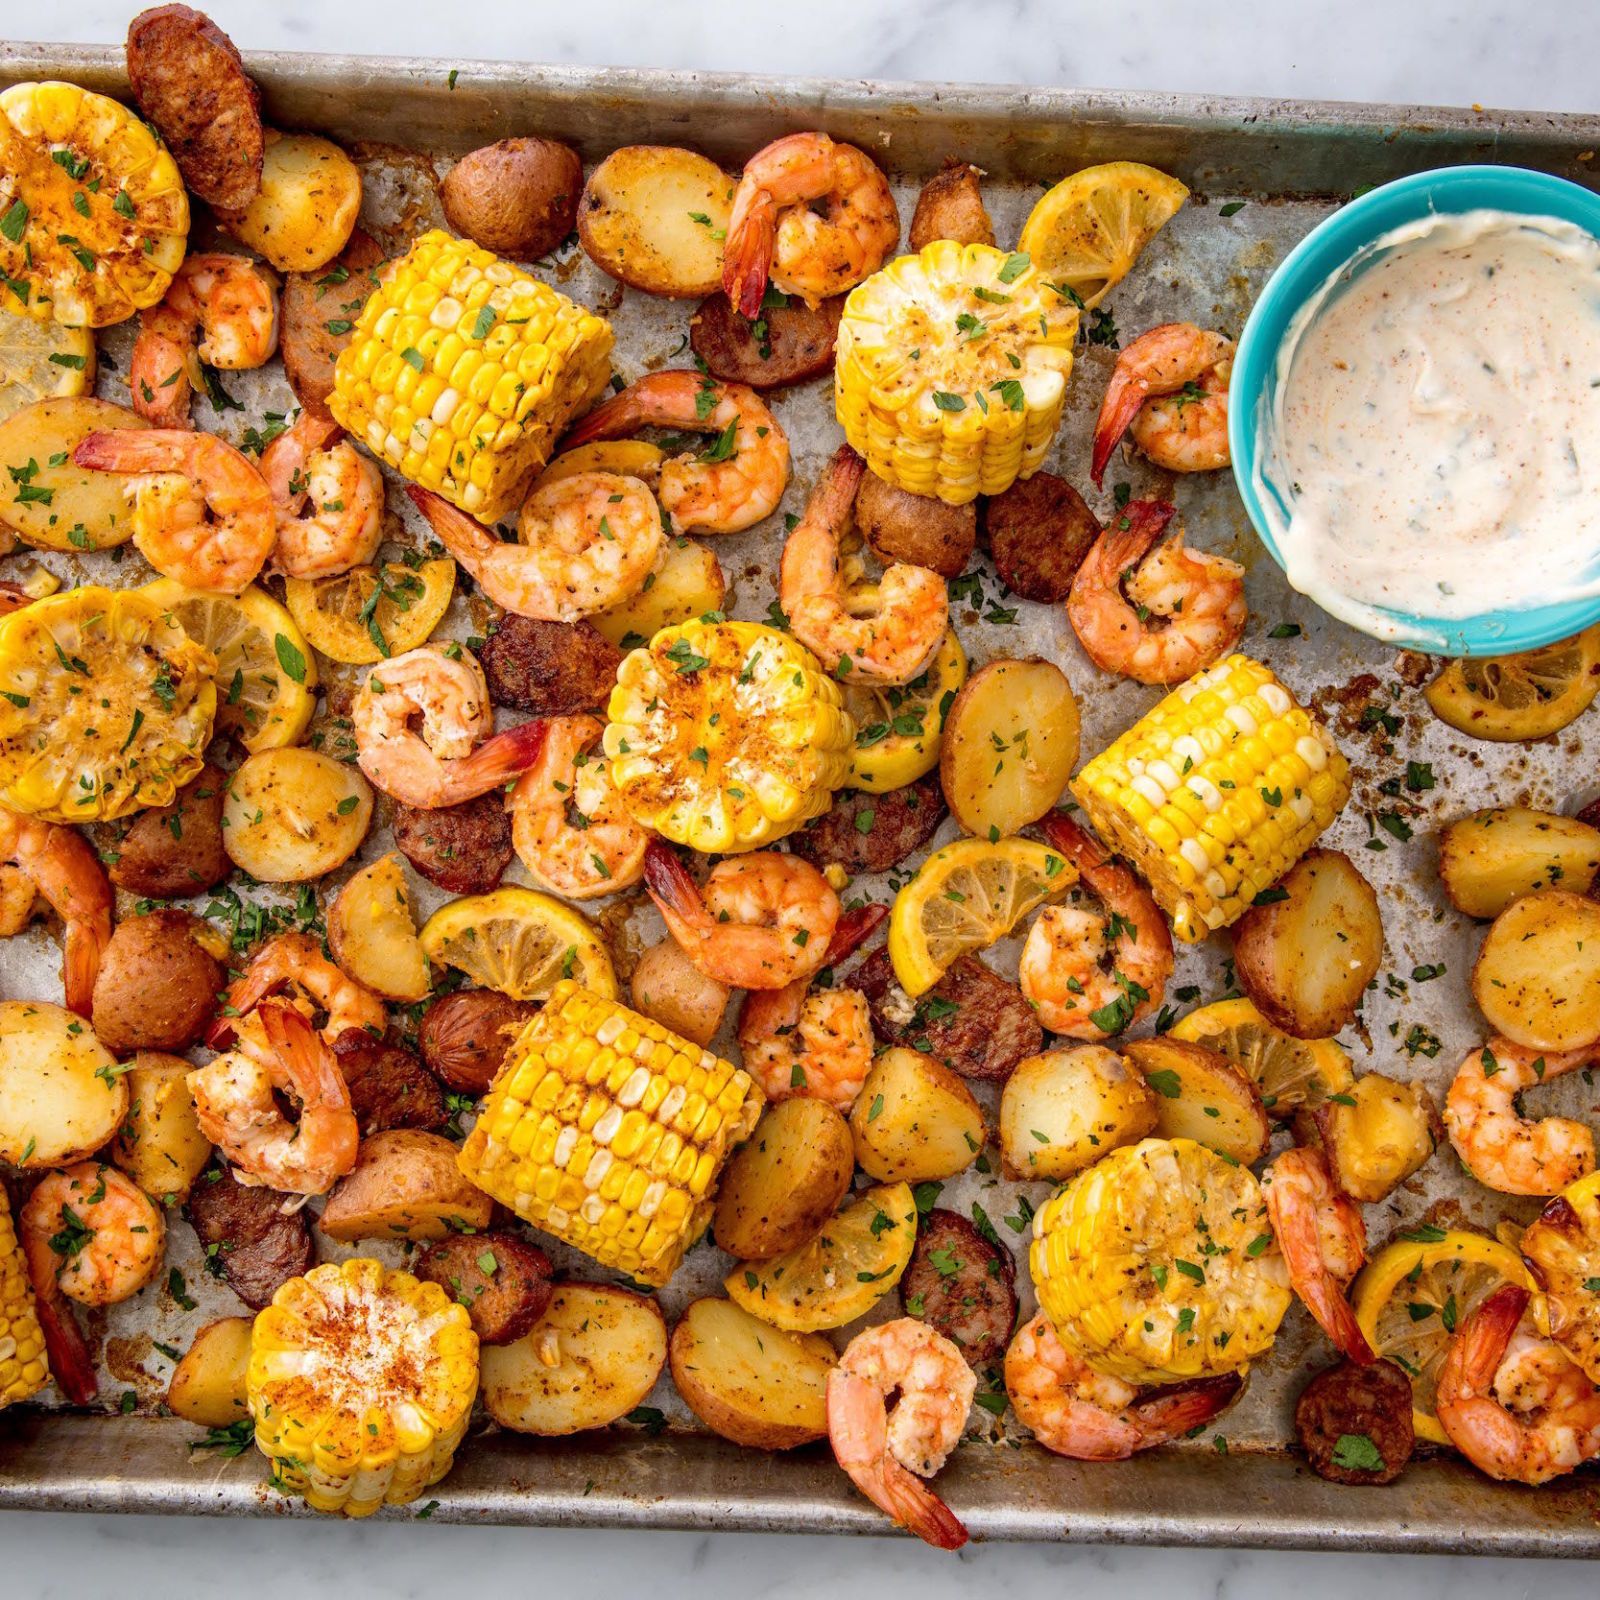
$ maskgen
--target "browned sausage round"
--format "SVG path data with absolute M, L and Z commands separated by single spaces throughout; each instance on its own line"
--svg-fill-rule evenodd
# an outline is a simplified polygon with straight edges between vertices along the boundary
M 306 1272 L 314 1261 L 312 1239 L 303 1209 L 284 1213 L 285 1196 L 267 1188 L 241 1186 L 224 1166 L 214 1166 L 195 1183 L 184 1211 L 206 1251 L 207 1266 L 220 1275 L 249 1307 L 258 1310 L 266 1306 L 283 1283 Z
M 466 1307 L 474 1330 L 485 1345 L 508 1345 L 525 1335 L 545 1312 L 553 1292 L 551 1262 L 542 1250 L 513 1234 L 493 1231 L 475 1235 L 452 1237 L 434 1243 L 421 1254 L 413 1270 L 418 1278 L 440 1284 L 455 1301 Z
M 226 975 L 217 959 L 198 941 L 206 926 L 187 911 L 163 907 L 118 922 L 102 954 L 92 998 L 92 1024 L 100 1041 L 118 1054 L 141 1049 L 180 1051 L 195 1043 L 214 1015 Z
M 853 873 L 887 871 L 928 842 L 947 813 L 942 789 L 935 772 L 903 788 L 877 794 L 852 790 L 838 791 L 831 809 L 788 839 L 791 850 L 820 869 L 834 862 Z
M 286 375 L 303 408 L 326 416 L 326 399 L 332 392 L 335 360 L 350 340 L 355 321 L 378 281 L 377 269 L 383 258 L 380 246 L 367 234 L 357 227 L 336 259 L 314 273 L 289 273 L 281 298 L 281 351 Z
M 396 804 L 391 825 L 395 844 L 423 877 L 456 896 L 483 893 L 495 888 L 513 856 L 511 825 L 503 795 L 497 790 L 460 804 L 431 810 L 419 810 Z
M 498 621 L 478 656 L 495 703 L 540 716 L 561 716 L 606 705 L 623 653 L 588 622 L 563 623 L 507 614 Z
M 1058 603 L 1068 597 L 1074 576 L 1101 530 L 1097 519 L 1073 486 L 1049 472 L 1039 472 L 985 502 L 984 523 L 997 572 L 1010 590 L 1025 599 L 1043 603 Z
M 979 181 L 981 170 L 967 163 L 952 160 L 924 186 L 919 196 L 909 231 L 909 248 L 918 252 L 928 244 L 939 240 L 994 245 L 996 241 L 993 225 L 983 201 Z
M 910 494 L 867 471 L 863 476 L 854 502 L 857 525 L 879 559 L 886 563 L 903 562 L 929 568 L 950 579 L 961 575 L 976 543 L 976 510 L 974 505 L 950 506 L 939 500 Z
M 899 1285 L 907 1314 L 925 1321 L 954 1342 L 975 1369 L 998 1360 L 1004 1353 L 1016 1321 L 1018 1301 L 1015 1289 L 1015 1260 L 1008 1250 L 987 1240 L 973 1223 L 953 1211 L 934 1207 L 922 1218 L 911 1258 Z
M 122 836 L 106 853 L 109 876 L 116 886 L 142 897 L 161 900 L 197 896 L 221 883 L 233 869 L 222 843 L 222 813 L 226 795 L 227 776 L 209 763 L 177 795 L 171 805 L 140 811 Z
M 690 319 L 690 347 L 714 377 L 762 390 L 797 384 L 829 372 L 833 364 L 835 344 L 845 296 L 826 298 L 816 309 L 810 309 L 797 297 L 784 297 L 769 289 L 768 302 L 757 319 L 747 320 L 736 312 L 722 292 L 715 293 L 702 301 Z
M 352 1029 L 342 1033 L 332 1046 L 363 1136 L 394 1128 L 439 1129 L 447 1121 L 447 1111 L 442 1089 L 416 1053 L 403 1046 L 373 1037 L 361 1029 Z
M 142 12 L 130 23 L 126 46 L 127 68 L 133 97 L 144 117 L 156 127 L 176 161 L 186 186 L 193 194 L 220 209 L 241 209 L 261 190 L 264 140 L 258 92 L 230 38 L 207 17 L 183 4 L 169 4 Z
M 479 1095 L 486 1092 L 498 1072 L 514 1036 L 539 1009 L 537 1005 L 515 999 L 493 990 L 463 990 L 434 1000 L 422 1017 L 417 1044 L 428 1067 L 446 1086 L 458 1092 Z
M 1414 1448 L 1412 1383 L 1395 1363 L 1384 1359 L 1364 1366 L 1347 1360 L 1316 1375 L 1301 1393 L 1295 1411 L 1296 1431 L 1313 1470 L 1328 1481 L 1350 1485 L 1376 1485 L 1394 1482 L 1409 1460 Z

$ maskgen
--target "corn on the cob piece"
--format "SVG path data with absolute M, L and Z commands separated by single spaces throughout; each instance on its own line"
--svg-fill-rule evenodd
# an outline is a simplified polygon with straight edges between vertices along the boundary
M 838 688 L 809 650 L 788 635 L 756 623 L 695 620 L 658 631 L 650 643 L 625 657 L 610 698 L 604 744 L 614 786 L 634 819 L 664 837 L 706 854 L 758 849 L 790 833 L 826 809 L 847 775 L 856 731 Z
M 36 1315 L 24 1257 L 14 1228 L 5 1192 L 0 1189 L 0 1408 L 27 1399 L 51 1381 L 43 1337 Z
M 531 1223 L 607 1265 L 652 1285 L 664 1285 L 710 1218 L 717 1175 L 733 1147 L 752 1130 L 764 1098 L 749 1075 L 638 1013 L 563 980 L 514 1043 L 458 1160 L 463 1175 Z
M 76 327 L 103 327 L 161 301 L 185 253 L 189 223 L 188 201 L 177 166 L 154 133 L 123 105 L 73 84 L 31 81 L 0 92 L 0 299 L 8 310 Z
M 1352 787 L 1348 763 L 1325 728 L 1300 705 L 1264 664 L 1237 654 L 1187 681 L 1083 768 L 1070 786 L 1097 831 L 1142 872 L 1180 939 L 1191 943 L 1233 923 L 1308 850 L 1344 806 Z
M 321 1265 L 281 1286 L 253 1324 L 246 1385 L 257 1445 L 271 1462 L 275 1482 L 320 1511 L 365 1517 L 383 1504 L 408 1503 L 445 1476 L 468 1425 L 479 1378 L 479 1344 L 467 1314 L 440 1286 L 385 1267 L 376 1260 L 358 1258 Z
M 1039 469 L 1059 424 L 1078 324 L 1078 311 L 1068 296 L 1047 284 L 1025 254 L 938 240 L 915 255 L 898 258 L 856 287 L 847 299 L 838 334 L 835 379 L 836 414 L 848 440 L 880 478 L 904 490 L 957 505 L 1000 492 Z
M 1250 1171 L 1187 1139 L 1151 1139 L 1116 1150 L 1063 1187 L 1036 1215 L 1029 1260 L 1038 1297 L 1064 1342 L 1095 1368 L 1134 1383 L 1157 1383 L 1238 1370 L 1269 1349 L 1291 1298 L 1285 1264 L 1273 1240 L 1260 1187 Z
M 435 491 L 480 521 L 493 522 L 514 510 L 549 457 L 554 441 L 607 384 L 612 336 L 607 322 L 479 246 L 434 230 L 423 235 L 385 273 L 363 309 L 347 347 L 338 357 L 329 409 L 342 426 L 410 480 Z

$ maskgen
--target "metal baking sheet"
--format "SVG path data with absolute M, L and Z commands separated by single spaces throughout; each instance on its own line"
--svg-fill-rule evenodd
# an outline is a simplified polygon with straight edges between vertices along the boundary
M 435 183 L 456 153 L 510 133 L 539 131 L 573 141 L 590 164 L 623 142 L 691 143 L 735 171 L 750 152 L 782 133 L 816 126 L 866 147 L 893 175 L 905 222 L 919 184 L 950 154 L 979 163 L 1001 242 L 1012 239 L 1042 187 L 1091 161 L 1144 159 L 1183 178 L 1195 197 L 1152 245 L 1081 347 L 1065 423 L 1047 464 L 1086 489 L 1089 427 L 1121 338 L 1173 318 L 1238 332 L 1251 302 L 1289 246 L 1356 190 L 1426 166 L 1484 160 L 1524 163 L 1592 184 L 1600 117 L 747 77 L 328 56 L 251 56 L 272 124 L 327 132 L 351 149 L 365 169 L 364 222 L 392 245 L 438 217 Z M 1388 942 L 1382 977 L 1344 1041 L 1359 1068 L 1424 1079 L 1438 1096 L 1478 1032 L 1465 982 L 1477 934 L 1439 896 L 1428 837 L 1439 820 L 1496 800 L 1571 809 L 1595 786 L 1579 726 L 1535 748 L 1468 745 L 1426 715 L 1413 662 L 1332 622 L 1289 589 L 1254 537 L 1226 473 L 1173 481 L 1142 462 L 1118 461 L 1108 477 L 1135 492 L 1174 492 L 1193 543 L 1244 560 L 1252 618 L 1243 641 L 1325 714 L 1356 768 L 1356 794 L 1327 841 L 1352 853 L 1380 890 Z M 1391 1489 L 1352 1491 L 1321 1482 L 1285 1449 L 1294 1393 L 1329 1350 L 1298 1307 L 1239 1405 L 1196 1441 L 1110 1466 L 1055 1459 L 980 1408 L 938 1486 L 977 1537 L 1564 1555 L 1600 1554 L 1600 1479 L 1582 1473 L 1539 1491 L 1492 1484 L 1448 1455 L 1418 1460 Z M 701 1431 L 665 1380 L 651 1400 L 665 1423 L 548 1442 L 480 1429 L 436 1493 L 438 1521 L 882 1532 L 888 1527 L 817 1446 L 776 1457 L 738 1449 Z M 172 1365 L 152 1341 L 182 1350 L 203 1321 L 241 1309 L 230 1291 L 207 1275 L 188 1224 L 173 1221 L 168 1259 L 184 1273 L 189 1311 L 159 1282 L 94 1324 L 110 1411 L 130 1394 L 133 1416 L 72 1414 L 45 1403 L 0 1414 L 0 1507 L 295 1515 L 298 1508 L 266 1486 L 259 1456 L 190 1452 L 197 1431 L 157 1412 Z M 1045 654 L 1061 663 L 1080 696 L 1085 754 L 1096 752 L 1154 702 L 1156 691 L 1108 679 L 1086 663 L 1060 610 L 1011 601 L 981 556 L 954 612 L 974 666 L 999 655 Z M 612 319 L 623 379 L 682 361 L 689 306 L 622 290 L 570 246 L 534 270 Z M 1534 1208 L 1476 1188 L 1446 1150 L 1416 1182 L 1367 1215 L 1375 1244 L 1443 1204 L 1483 1227 Z M 793 445 L 794 477 L 781 509 L 796 512 L 838 437 L 825 381 L 786 392 L 774 404 Z M 56 76 L 112 93 L 125 92 L 122 52 L 47 46 L 0 46 L 0 84 Z M 778 515 L 748 534 L 715 540 L 736 616 L 765 614 L 783 525 Z M 1038 1205 L 1050 1190 L 973 1170 L 945 1186 L 941 1205 L 982 1208 L 1020 1257 L 1026 1241 L 1019 1193 Z M 199 409 L 200 424 L 232 438 L 293 402 L 276 364 L 225 378 L 239 410 Z M 0 944 L 0 995 L 52 996 L 59 982 L 55 939 L 39 930 Z M 637 895 L 598 909 L 625 976 L 634 953 L 661 930 Z M 1232 990 L 1225 940 L 1180 952 L 1171 992 L 1194 984 L 1207 1001 Z M 660 1299 L 669 1316 L 718 1283 L 727 1259 L 703 1243 Z M 40 555 L 69 581 L 137 581 L 139 561 Z M 100 393 L 124 400 L 130 329 L 106 333 Z M 1592 1114 L 1592 1091 L 1574 1077 L 1547 1091 L 1549 1109 Z M 390 477 L 391 538 L 403 546 L 423 537 Z M 482 602 L 457 598 L 445 628 L 460 638 L 482 629 Z M 1431 763 L 1437 787 L 1413 793 L 1395 783 L 1408 758 Z M 857 879 L 852 891 L 887 899 L 893 881 Z M 1014 940 L 987 957 L 1014 976 Z M 333 701 L 352 680 L 334 670 L 324 683 Z M 1419 984 L 1413 969 L 1443 965 L 1444 975 Z M 597 1277 L 593 1266 L 567 1254 L 558 1263 Z M 360 860 L 388 846 L 378 829 Z M 422 911 L 441 899 L 423 884 Z

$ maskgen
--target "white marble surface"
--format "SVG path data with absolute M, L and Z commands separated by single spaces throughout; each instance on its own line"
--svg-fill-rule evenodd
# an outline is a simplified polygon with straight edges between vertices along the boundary
M 550 61 L 1223 92 L 1561 109 L 1594 107 L 1594 63 L 1600 59 L 1600 2 L 1586 0 L 1228 0 L 900 0 L 810 0 L 778 6 L 746 0 L 589 0 L 443 7 L 414 0 L 212 0 L 209 9 L 244 48 L 335 49 Z M 0 1596 L 37 1600 L 86 1595 L 168 1599 L 326 1590 L 344 1598 L 438 1596 L 466 1586 L 483 1595 L 650 1593 L 656 1600 L 836 1596 L 931 1600 L 963 1594 L 979 1579 L 988 1592 L 1041 1592 L 1091 1600 L 1128 1593 L 1271 1600 L 1293 1589 L 1310 1600 L 1360 1593 L 1369 1600 L 1592 1595 L 1592 1574 L 1560 1563 L 1024 1547 L 978 1548 L 954 1560 L 900 1541 L 475 1529 L 415 1523 L 353 1527 L 10 1514 L 0 1518 Z M 10 0 L 0 30 L 8 37 L 95 42 L 120 40 L 131 8 L 108 0 Z

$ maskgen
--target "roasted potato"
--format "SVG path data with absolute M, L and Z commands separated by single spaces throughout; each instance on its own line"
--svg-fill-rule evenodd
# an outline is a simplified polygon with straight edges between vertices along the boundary
M 157 1199 L 186 1199 L 195 1181 L 209 1162 L 213 1146 L 201 1131 L 186 1079 L 193 1066 L 185 1058 L 156 1051 L 140 1051 L 126 1065 L 124 1076 L 128 1088 L 129 1108 L 112 1147 L 112 1161 L 148 1195 Z
M 283 883 L 315 880 L 343 864 L 359 847 L 371 822 L 373 792 L 358 769 L 313 750 L 286 746 L 250 755 L 233 774 L 223 808 L 224 844 L 230 859 L 259 882 Z
M 928 244 L 942 239 L 964 244 L 978 243 L 993 246 L 996 241 L 993 225 L 982 198 L 980 183 L 982 170 L 966 162 L 952 160 L 924 185 L 918 197 L 908 236 L 908 246 L 911 252 L 919 252 Z
M 440 198 L 447 222 L 458 233 L 498 255 L 530 261 L 551 253 L 573 231 L 583 182 L 582 163 L 575 150 L 565 144 L 533 135 L 504 139 L 470 152 L 455 164 L 440 185 Z
M 36 547 L 62 551 L 106 549 L 124 543 L 134 532 L 122 475 L 78 467 L 71 453 L 88 434 L 105 430 L 142 429 L 150 425 L 131 410 L 91 396 L 44 398 L 20 409 L 0 423 L 0 463 L 9 492 L 0 495 L 0 522 Z M 24 483 L 29 490 L 27 498 L 19 492 Z
M 1070 684 L 1057 666 L 1041 658 L 993 661 L 966 680 L 946 715 L 940 754 L 940 780 L 951 811 L 963 829 L 973 835 L 1012 834 L 1044 815 L 1059 800 L 1078 758 L 1080 716 Z
M 1600 1040 L 1600 903 L 1565 890 L 1544 890 L 1518 898 L 1495 919 L 1484 940 L 1472 973 L 1473 996 L 1494 1030 L 1517 1044 L 1536 1050 L 1563 1051 L 1584 1048 Z
M 1156 1134 L 1162 1138 L 1188 1138 L 1245 1165 L 1265 1154 L 1272 1130 L 1259 1090 L 1249 1077 L 1217 1052 L 1200 1045 L 1164 1038 L 1124 1042 L 1122 1049 L 1127 1061 L 1140 1072 L 1156 1095 Z
M 246 1393 L 246 1375 L 249 1362 L 253 1317 L 224 1317 L 202 1325 L 172 1374 L 166 1404 L 175 1415 L 200 1427 L 226 1429 L 250 1415 Z
M 962 574 L 976 544 L 976 505 L 949 506 L 937 499 L 915 495 L 887 483 L 871 471 L 864 473 L 854 503 L 858 528 L 880 560 L 886 564 L 901 562 L 928 568 L 949 579 Z
M 578 229 L 583 249 L 602 271 L 624 283 L 649 293 L 674 298 L 698 298 L 720 287 L 723 247 L 736 180 L 700 155 L 675 147 L 636 145 L 616 149 L 591 173 L 579 206 Z
M 1093 1164 L 1118 1146 L 1136 1142 L 1155 1130 L 1158 1099 L 1139 1073 L 1130 1069 L 1118 1054 L 1104 1046 L 1087 1044 L 1032 1055 L 1019 1063 L 1004 1084 L 999 1111 L 999 1133 L 1004 1173 L 1015 1179 L 1060 1181 Z
M 874 1061 L 849 1118 L 857 1163 L 873 1178 L 883 1183 L 942 1180 L 966 1169 L 981 1151 L 985 1134 L 982 1110 L 960 1078 L 926 1054 L 896 1046 L 881 1053 Z
M 171 805 L 142 810 L 132 817 L 126 832 L 103 854 L 113 884 L 136 895 L 152 899 L 186 898 L 206 892 L 224 880 L 233 869 L 224 846 L 222 820 L 228 780 L 225 773 L 208 763 L 192 781 L 180 790 Z
M 555 1436 L 606 1426 L 626 1416 L 647 1397 L 659 1377 L 667 1356 L 667 1330 L 661 1311 L 652 1299 L 625 1288 L 566 1282 L 558 1286 L 544 1315 L 526 1335 L 510 1344 L 481 1349 L 481 1396 L 488 1414 L 502 1426 L 516 1431 Z
M 114 1057 L 79 1016 L 65 1008 L 40 1001 L 0 1001 L 0 1162 L 28 1170 L 63 1167 L 93 1154 L 112 1138 L 128 1112 L 129 1090 Z
M 632 1002 L 635 1009 L 696 1044 L 707 1046 L 720 1027 L 731 992 L 719 982 L 704 975 L 691 963 L 675 940 L 670 937 L 644 951 L 636 963 L 631 981 Z
M 1600 829 L 1573 818 L 1522 807 L 1484 809 L 1447 825 L 1439 834 L 1439 874 L 1448 898 L 1457 909 L 1475 918 L 1494 918 L 1518 897 L 1541 889 L 1559 887 L 1581 895 L 1589 892 L 1600 869 Z
M 417 935 L 407 883 L 398 855 L 388 853 L 351 876 L 326 910 L 327 936 L 332 957 L 349 976 L 386 999 L 409 1002 L 423 999 L 430 991 L 429 965 Z
M 815 1233 L 834 1212 L 850 1185 L 856 1159 L 850 1129 L 838 1110 L 813 1097 L 799 1096 L 768 1105 L 748 1140 L 733 1155 L 722 1175 L 714 1213 L 714 1234 L 719 1247 L 742 1259 L 765 1259 L 795 1247 Z
M 537 1006 L 488 989 L 470 989 L 442 996 L 431 1004 L 423 1016 L 418 1033 L 418 1047 L 428 1068 L 448 1087 L 462 1093 L 481 1095 L 490 1087 L 517 1032 L 539 1011 Z
M 666 538 L 654 569 L 638 592 L 609 610 L 589 615 L 587 620 L 606 638 L 623 650 L 643 646 L 659 630 L 721 609 L 727 584 L 717 558 L 706 544 L 683 536 Z
M 672 1332 L 668 1353 L 673 1381 L 688 1406 L 708 1428 L 742 1446 L 771 1450 L 788 1449 L 824 1436 L 827 1430 L 826 1395 L 828 1376 L 838 1359 L 831 1344 L 821 1335 L 782 1332 L 752 1316 L 729 1300 L 708 1297 L 691 1302 Z
M 201 940 L 209 940 L 209 930 L 199 919 L 182 910 L 161 907 L 118 923 L 102 954 L 93 994 L 93 1022 L 101 1042 L 121 1055 L 135 1050 L 178 1051 L 194 1044 L 215 1013 L 218 993 L 226 983 L 222 965 Z
M 266 130 L 261 185 L 254 198 L 241 210 L 217 213 L 226 230 L 280 271 L 310 272 L 324 266 L 344 248 L 354 228 L 361 201 L 362 187 L 359 169 L 337 145 L 319 136 L 301 133 L 283 133 Z
M 1300 1038 L 1329 1038 L 1351 1021 L 1382 959 L 1383 931 L 1377 894 L 1348 857 L 1338 851 L 1316 848 L 1307 852 L 1274 889 L 1261 896 L 1232 929 L 1236 972 L 1241 987 L 1270 1023 Z
M 362 1139 L 355 1168 L 332 1189 L 320 1220 L 320 1229 L 328 1238 L 346 1242 L 368 1239 L 435 1240 L 454 1232 L 487 1229 L 494 1202 L 462 1176 L 456 1162 L 457 1147 L 443 1136 L 412 1129 L 390 1129 Z
M 1293 1122 L 1299 1143 L 1321 1148 L 1334 1181 L 1343 1192 L 1361 1203 L 1376 1203 L 1386 1198 L 1396 1187 L 1428 1162 L 1444 1135 L 1443 1125 L 1427 1089 L 1419 1083 L 1402 1083 L 1372 1072 L 1330 1098 L 1300 1111 Z

